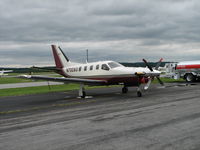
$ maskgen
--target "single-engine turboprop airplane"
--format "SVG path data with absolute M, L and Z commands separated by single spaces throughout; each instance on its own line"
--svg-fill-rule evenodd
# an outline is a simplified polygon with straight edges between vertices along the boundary
M 1 71 L 0 72 L 0 77 L 1 77 L 9 75 L 4 73 L 14 72 L 12 71 L 14 70 L 3 70 Z
M 122 93 L 127 93 L 128 91 L 128 87 L 131 86 L 137 86 L 137 96 L 140 97 L 142 96 L 142 89 L 141 85 L 146 84 L 143 89 L 147 90 L 150 85 L 152 80 L 156 77 L 161 85 L 163 85 L 163 82 L 159 79 L 160 73 L 161 72 L 157 71 L 157 70 L 162 60 L 162 59 L 158 62 L 156 67 L 153 70 L 151 66 L 150 67 L 146 60 L 143 59 L 143 60 L 147 67 L 146 68 L 140 67 L 126 67 L 116 62 L 112 61 L 103 61 L 87 63 L 83 64 L 79 63 L 75 63 L 71 62 L 68 58 L 63 52 L 61 48 L 56 46 L 57 45 L 51 45 L 56 66 L 56 72 L 65 77 L 50 77 L 44 76 L 28 75 L 24 75 L 20 77 L 39 80 L 44 80 L 61 82 L 68 83 L 72 82 L 73 83 L 78 83 L 80 84 L 79 95 L 81 98 L 85 98 L 86 94 L 84 87 L 84 85 L 123 85 L 122 89 Z

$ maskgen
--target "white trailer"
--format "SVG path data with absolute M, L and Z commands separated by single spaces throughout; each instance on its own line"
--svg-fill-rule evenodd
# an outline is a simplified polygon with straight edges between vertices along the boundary
M 185 61 L 183 62 L 179 62 L 176 67 L 175 74 L 180 77 L 184 79 L 189 82 L 193 82 L 199 80 L 200 78 L 200 61 Z

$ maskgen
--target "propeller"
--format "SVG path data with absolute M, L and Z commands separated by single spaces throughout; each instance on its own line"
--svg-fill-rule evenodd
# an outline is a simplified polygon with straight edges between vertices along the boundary
M 153 71 L 152 67 L 149 65 L 145 59 L 143 59 L 143 60 L 145 64 L 149 69 L 151 71 Z
M 155 67 L 155 70 L 159 70 L 158 69 L 162 62 L 163 58 L 161 58 L 158 62 Z
M 164 84 L 162 80 L 161 81 L 160 77 L 156 76 L 157 79 L 162 86 L 164 86 Z
M 145 87 L 144 88 L 146 91 L 148 89 L 152 81 L 153 79 L 154 81 L 154 77 L 150 77 L 150 78 Z M 145 64 L 152 73 L 153 71 L 153 69 L 144 58 L 143 60 Z M 159 65 L 160 66 L 163 59 L 161 58 L 156 65 L 155 70 L 158 70 Z M 160 76 L 156 76 L 157 79 L 159 83 L 163 86 L 164 86 L 164 84 L 160 78 L 158 77 Z

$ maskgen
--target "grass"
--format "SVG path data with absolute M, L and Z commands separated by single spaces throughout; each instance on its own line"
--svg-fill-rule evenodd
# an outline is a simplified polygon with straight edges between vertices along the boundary
M 176 79 L 166 78 L 159 78 L 165 83 L 177 82 L 181 82 L 185 80 L 181 78 L 177 80 Z M 154 83 L 158 83 L 158 80 L 155 79 L 153 82 Z
M 3 96 L 12 96 L 27 95 L 34 94 L 47 93 L 51 92 L 66 91 L 72 90 L 79 89 L 79 85 L 77 84 L 64 84 L 62 85 L 51 85 L 50 88 L 50 90 L 48 86 L 29 87 L 19 88 L 2 89 L 0 89 L 0 94 L 1 98 Z
M 10 77 L 1 77 L 0 80 L 0 84 L 4 84 L 17 83 L 31 82 L 33 81 L 29 79 L 18 78 Z
M 74 90 L 78 90 L 79 88 L 79 84 L 64 84 L 62 85 L 51 85 L 50 88 L 50 90 L 48 86 L 46 86 L 30 87 L 18 88 L 4 89 L 0 89 L 0 97 L 11 96 L 17 96 L 24 95 L 37 94 L 53 92 L 58 92 Z M 16 78 L 1 78 L 4 79 L 2 82 L 0 78 L 0 83 L 14 83 L 27 82 L 31 82 L 32 80 Z M 180 82 L 184 81 L 183 79 L 175 80 L 176 79 L 162 78 L 160 79 L 165 83 L 176 82 Z M 108 86 L 94 86 L 90 87 L 86 86 L 86 89 L 97 88 L 107 87 Z M 158 81 L 156 80 L 154 80 L 153 83 L 158 83 Z M 114 86 L 110 86 L 108 87 L 113 87 Z M 5 80 L 8 79 L 7 81 Z
M 17 83 L 32 82 L 37 82 L 42 80 L 33 81 L 33 80 L 23 78 L 11 77 L 7 76 L 9 77 L 1 77 L 0 80 L 0 84 L 4 84 Z M 60 75 L 53 72 L 42 72 L 40 73 L 35 73 L 32 75 L 48 75 L 52 74 L 51 76 L 53 75 L 55 77 L 60 77 Z M 10 73 L 10 75 L 15 76 L 23 75 L 22 74 L 16 73 L 11 73 L 13 74 Z
M 29 95 L 34 94 L 38 94 L 54 92 L 61 92 L 74 90 L 78 90 L 80 86 L 78 85 L 80 84 L 65 84 L 61 85 L 50 85 L 50 89 L 49 90 L 49 86 L 42 86 L 32 87 L 16 88 L 4 89 L 0 89 L 0 97 L 11 96 Z M 86 89 L 99 88 L 108 87 L 108 86 L 85 86 Z M 116 85 L 112 85 L 114 86 L 109 86 L 110 87 L 116 87 Z

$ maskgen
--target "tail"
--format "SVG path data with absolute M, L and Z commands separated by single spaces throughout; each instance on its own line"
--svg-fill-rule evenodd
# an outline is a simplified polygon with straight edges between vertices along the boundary
M 56 66 L 56 68 L 60 69 L 65 67 L 69 65 L 68 64 L 71 62 L 69 60 L 60 47 L 58 47 L 55 45 L 51 45 L 52 49 L 55 62 Z

